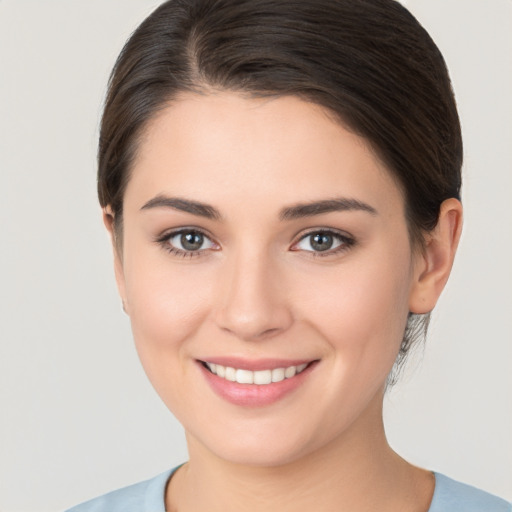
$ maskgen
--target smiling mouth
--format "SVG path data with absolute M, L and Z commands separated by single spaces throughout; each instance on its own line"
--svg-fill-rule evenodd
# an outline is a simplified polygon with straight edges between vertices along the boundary
M 311 363 L 304 363 L 300 365 L 254 371 L 226 366 L 203 361 L 202 363 L 205 368 L 213 374 L 225 380 L 242 384 L 266 385 L 279 382 L 293 377 L 304 371 Z

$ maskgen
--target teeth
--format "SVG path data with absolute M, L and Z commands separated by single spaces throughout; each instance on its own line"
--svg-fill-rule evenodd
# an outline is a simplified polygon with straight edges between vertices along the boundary
M 289 378 L 293 377 L 296 373 L 297 369 L 295 366 L 292 366 L 285 369 L 285 378 Z
M 269 384 L 272 382 L 272 371 L 270 370 L 262 370 L 264 371 L 260 371 L 250 372 L 254 374 L 254 384 L 262 385 Z
M 277 368 L 273 370 L 272 371 L 272 382 L 279 382 L 285 379 L 285 369 L 283 368 Z
M 226 367 L 225 375 L 225 379 L 230 381 L 235 382 L 236 380 L 236 371 L 234 368 L 230 367 Z
M 309 365 L 306 363 L 296 366 L 291 366 L 284 368 L 280 368 L 256 371 L 247 370 L 234 368 L 206 362 L 206 365 L 210 371 L 220 377 L 232 382 L 236 382 L 242 384 L 249 384 L 264 385 L 279 382 L 285 379 L 291 378 L 300 373 Z
M 236 382 L 237 382 L 241 384 L 252 384 L 254 381 L 254 372 L 246 370 L 239 369 L 237 370 L 236 371 Z

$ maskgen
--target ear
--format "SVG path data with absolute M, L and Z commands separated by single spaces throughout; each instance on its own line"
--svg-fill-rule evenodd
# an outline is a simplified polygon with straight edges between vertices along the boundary
M 119 293 L 125 313 L 129 314 L 125 290 L 125 284 L 123 263 L 122 254 L 122 247 L 115 230 L 114 215 L 110 206 L 110 204 L 103 209 L 102 218 L 103 216 L 103 222 L 109 234 L 112 246 L 114 261 L 114 268 L 116 281 Z
M 457 199 L 451 198 L 444 201 L 441 206 L 438 222 L 434 230 L 426 236 L 426 246 L 423 252 L 418 254 L 414 274 L 414 279 L 409 300 L 409 309 L 411 313 L 424 314 L 432 311 L 448 279 L 452 267 L 462 228 L 462 205 Z

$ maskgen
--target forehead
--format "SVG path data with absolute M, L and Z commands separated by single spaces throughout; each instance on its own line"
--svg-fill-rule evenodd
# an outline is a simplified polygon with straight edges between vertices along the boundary
M 397 207 L 402 208 L 401 195 L 389 172 L 372 151 L 367 142 L 340 124 L 322 107 L 291 96 L 272 98 L 251 98 L 230 91 L 203 95 L 189 93 L 183 94 L 164 109 L 149 123 L 141 139 L 124 200 L 140 206 L 156 195 L 179 195 L 209 202 L 217 202 L 248 207 L 255 204 L 266 204 L 269 209 L 274 201 L 276 208 L 286 203 L 338 196 L 354 197 L 362 201 L 395 202 Z

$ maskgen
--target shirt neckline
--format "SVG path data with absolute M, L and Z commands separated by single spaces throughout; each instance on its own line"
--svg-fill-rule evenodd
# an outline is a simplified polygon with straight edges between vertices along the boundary
M 173 475 L 177 470 L 186 463 L 182 463 L 174 468 L 159 475 L 151 482 L 146 491 L 145 502 L 145 510 L 152 510 L 155 512 L 166 512 L 165 504 L 166 492 Z M 440 491 L 440 480 L 442 480 L 441 475 L 435 471 L 431 471 L 434 477 L 434 489 L 429 507 L 427 512 L 436 512 Z

